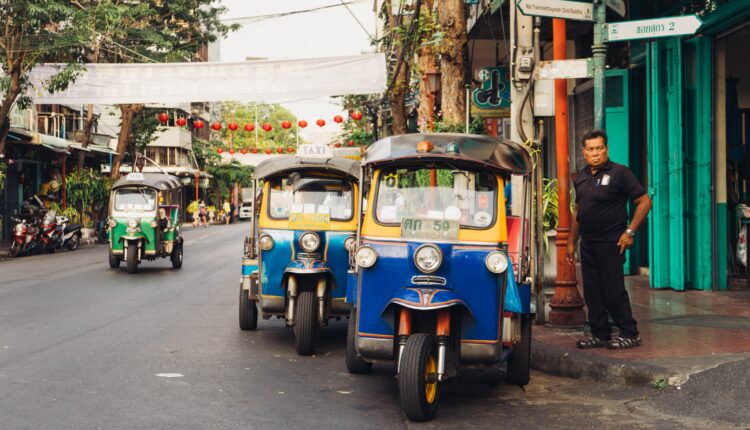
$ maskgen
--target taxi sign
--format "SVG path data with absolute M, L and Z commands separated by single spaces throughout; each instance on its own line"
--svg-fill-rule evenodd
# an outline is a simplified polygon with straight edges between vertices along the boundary
M 307 157 L 312 158 L 332 158 L 333 156 L 331 149 L 326 145 L 304 144 L 299 147 L 297 151 L 299 156 Z
M 126 180 L 133 181 L 141 181 L 145 180 L 145 179 L 142 173 L 138 172 L 132 172 L 127 175 Z

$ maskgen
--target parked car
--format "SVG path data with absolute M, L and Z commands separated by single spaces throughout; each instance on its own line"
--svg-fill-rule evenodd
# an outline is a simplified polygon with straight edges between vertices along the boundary
M 242 219 L 247 219 L 251 218 L 252 214 L 252 202 L 248 201 L 242 203 L 239 210 L 239 218 Z

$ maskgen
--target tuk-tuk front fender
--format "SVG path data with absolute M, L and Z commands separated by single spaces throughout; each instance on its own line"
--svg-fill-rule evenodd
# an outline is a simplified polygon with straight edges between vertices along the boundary
M 425 311 L 434 310 L 451 307 L 459 307 L 466 311 L 466 314 L 473 320 L 474 318 L 470 308 L 462 298 L 454 291 L 442 289 L 430 288 L 402 287 L 395 291 L 382 313 L 383 317 L 396 305 L 416 310 Z
M 286 267 L 283 274 L 319 274 L 323 273 L 332 275 L 332 270 L 328 263 L 320 259 L 294 259 Z
M 147 243 L 150 243 L 148 239 L 145 235 L 123 235 L 119 238 L 118 242 L 123 243 L 133 241 L 140 241 L 142 240 Z

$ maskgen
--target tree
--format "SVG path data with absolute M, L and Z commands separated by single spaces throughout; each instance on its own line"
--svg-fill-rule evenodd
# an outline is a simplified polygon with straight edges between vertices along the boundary
M 465 120 L 466 110 L 465 85 L 467 81 L 467 62 L 466 57 L 467 45 L 466 6 L 464 0 L 444 0 L 441 4 L 439 23 L 442 30 L 445 34 L 440 47 L 442 75 L 441 79 L 442 87 L 441 107 L 444 121 L 451 123 L 460 123 Z
M 218 135 L 223 143 L 232 143 L 235 148 L 255 148 L 296 147 L 296 133 L 297 121 L 296 116 L 287 109 L 278 104 L 223 102 L 221 106 L 221 116 L 226 124 L 233 122 L 237 123 L 239 127 L 238 131 L 232 132 L 225 126 Z M 244 129 L 244 124 L 255 124 L 257 131 L 257 144 L 256 141 L 256 131 L 248 132 Z M 268 133 L 260 128 L 265 121 L 273 127 Z M 282 121 L 290 121 L 292 127 L 284 130 L 281 126 Z
M 239 24 L 227 25 L 222 23 L 220 17 L 226 10 L 218 0 L 144 0 L 136 2 L 116 0 L 74 0 L 81 15 L 90 17 L 85 21 L 96 35 L 89 45 L 91 56 L 98 49 L 96 57 L 99 62 L 115 63 L 166 62 L 183 62 L 197 60 L 199 51 L 209 43 L 239 28 Z M 131 131 L 135 118 L 144 108 L 143 104 L 119 104 L 122 116 L 118 140 L 117 155 L 113 161 L 111 176 L 116 179 L 124 156 L 133 142 Z
M 71 25 L 74 9 L 68 0 L 3 0 L 0 4 L 0 15 L 3 23 L 0 29 L 0 60 L 4 74 L 0 79 L 0 91 L 3 95 L 0 107 L 0 155 L 4 154 L 5 146 L 10 126 L 9 116 L 11 109 L 16 102 L 20 108 L 27 108 L 31 103 L 31 99 L 25 95 L 32 85 L 29 79 L 29 74 L 34 67 L 44 62 L 63 59 L 69 63 L 63 67 L 44 84 L 45 89 L 51 92 L 62 90 L 76 78 L 81 69 L 80 65 L 76 64 L 80 54 L 81 38 L 81 30 Z

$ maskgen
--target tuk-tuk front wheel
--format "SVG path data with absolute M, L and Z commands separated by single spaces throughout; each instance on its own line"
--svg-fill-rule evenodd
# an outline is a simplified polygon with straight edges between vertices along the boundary
M 181 242 L 177 242 L 174 246 L 170 257 L 173 269 L 179 269 L 182 267 L 183 259 L 183 247 Z
M 295 324 L 294 326 L 295 342 L 295 347 L 299 355 L 307 356 L 314 353 L 317 328 L 317 316 L 315 295 L 313 291 L 307 290 L 299 293 L 297 298 Z
M 371 363 L 366 362 L 360 357 L 357 354 L 355 343 L 357 334 L 356 330 L 357 308 L 351 308 L 347 330 L 346 357 L 346 363 L 349 373 L 356 374 L 361 374 L 370 373 L 372 367 Z
M 398 381 L 401 405 L 404 412 L 410 421 L 427 421 L 433 419 L 436 415 L 439 403 L 439 394 L 437 376 L 437 347 L 435 337 L 424 333 L 419 333 L 409 336 L 403 351 L 399 367 Z
M 521 327 L 521 341 L 513 346 L 512 352 L 507 364 L 506 382 L 515 385 L 528 385 L 530 378 L 530 361 L 532 334 L 531 332 L 532 322 L 530 315 L 526 314 L 519 315 Z
M 127 246 L 126 261 L 127 269 L 128 273 L 136 273 L 138 268 L 138 248 L 137 244 L 133 243 Z
M 239 308 L 239 326 L 241 330 L 257 330 L 257 325 L 258 313 L 256 303 L 248 298 L 248 290 L 243 290 L 241 283 L 240 285 Z
M 121 260 L 120 258 L 116 256 L 110 251 L 109 256 L 109 264 L 110 268 L 116 269 L 119 268 Z

